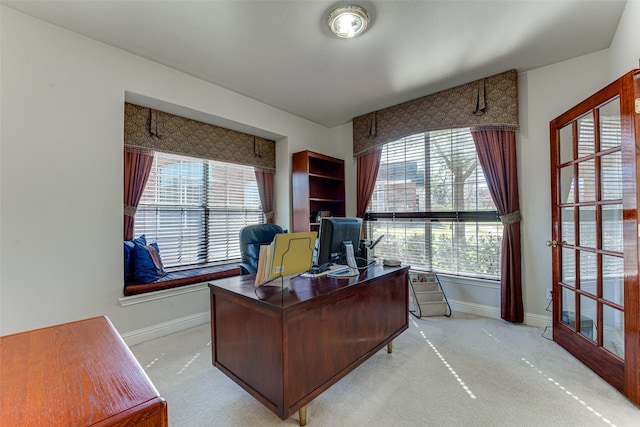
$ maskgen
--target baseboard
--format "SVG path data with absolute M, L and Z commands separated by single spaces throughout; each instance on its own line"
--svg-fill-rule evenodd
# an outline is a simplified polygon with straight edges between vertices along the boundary
M 207 311 L 169 321 L 121 334 L 121 335 L 125 342 L 129 346 L 177 332 L 204 324 L 210 321 L 210 313 Z
M 541 328 L 544 328 L 552 325 L 552 320 L 551 316 L 539 315 L 540 314 L 525 313 L 524 323 L 529 326 Z
M 449 299 L 448 301 L 450 305 L 453 312 L 459 312 L 476 315 L 478 316 L 496 319 L 500 319 L 500 312 L 499 308 L 495 307 L 477 304 L 454 300 Z
M 501 319 L 500 313 L 500 309 L 496 307 L 477 304 L 453 300 L 449 300 L 453 312 L 460 312 L 495 319 Z M 551 325 L 551 317 L 543 315 L 529 313 L 525 313 L 524 320 L 525 325 L 534 327 L 543 328 Z
M 136 295 L 126 296 L 119 297 L 119 302 L 121 306 L 128 306 L 147 302 L 165 298 L 168 298 L 193 292 L 202 292 L 206 291 L 208 294 L 208 283 L 199 283 L 195 284 L 183 286 L 175 288 L 168 289 L 144 293 Z

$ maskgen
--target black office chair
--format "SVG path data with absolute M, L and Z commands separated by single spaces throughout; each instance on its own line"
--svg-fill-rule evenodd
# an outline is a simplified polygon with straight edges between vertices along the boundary
M 287 232 L 281 226 L 274 224 L 256 224 L 246 226 L 241 229 L 239 234 L 241 257 L 241 262 L 240 267 L 241 275 L 254 274 L 257 272 L 258 259 L 261 245 L 267 245 L 272 242 L 276 234 Z

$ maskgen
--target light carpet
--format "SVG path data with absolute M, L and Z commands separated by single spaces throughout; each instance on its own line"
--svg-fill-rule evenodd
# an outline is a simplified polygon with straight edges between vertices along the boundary
M 307 405 L 307 425 L 311 427 L 340 426 L 614 426 L 640 427 L 640 409 L 555 343 L 542 336 L 544 330 L 455 312 L 452 317 L 410 318 L 409 328 L 394 341 L 392 354 L 388 354 L 385 347 L 360 366 Z M 168 404 L 170 427 L 226 426 L 293 426 L 299 424 L 297 413 L 284 422 L 212 365 L 210 329 L 208 324 L 132 346 L 132 351 Z

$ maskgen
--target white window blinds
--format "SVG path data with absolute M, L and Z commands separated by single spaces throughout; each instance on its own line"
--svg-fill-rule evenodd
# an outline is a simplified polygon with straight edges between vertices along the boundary
M 246 224 L 263 223 L 263 217 L 253 167 L 156 152 L 150 176 L 139 204 L 135 219 L 135 236 L 145 234 L 148 240 L 157 240 L 163 262 L 166 267 L 229 262 L 240 258 L 238 231 Z
M 367 234 L 372 237 L 384 234 L 385 238 L 377 248 L 377 255 L 400 258 L 414 267 L 454 274 L 492 278 L 498 278 L 500 274 L 500 254 L 502 234 L 502 227 L 477 158 L 474 142 L 468 128 L 435 131 L 413 135 L 385 145 L 383 149 L 380 168 L 371 202 L 368 211 Z

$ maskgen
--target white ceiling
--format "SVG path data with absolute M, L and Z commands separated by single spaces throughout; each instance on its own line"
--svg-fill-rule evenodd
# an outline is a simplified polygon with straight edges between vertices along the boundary
M 511 69 L 524 71 L 604 49 L 609 47 L 626 2 L 618 0 L 479 0 L 463 1 L 401 0 L 325 1 L 318 0 L 112 1 L 1 1 L 9 7 L 200 78 L 328 127 L 346 123 L 354 117 Z M 325 24 L 326 16 L 337 4 L 356 3 L 369 11 L 372 21 L 366 33 L 356 39 L 346 40 L 331 36 Z

